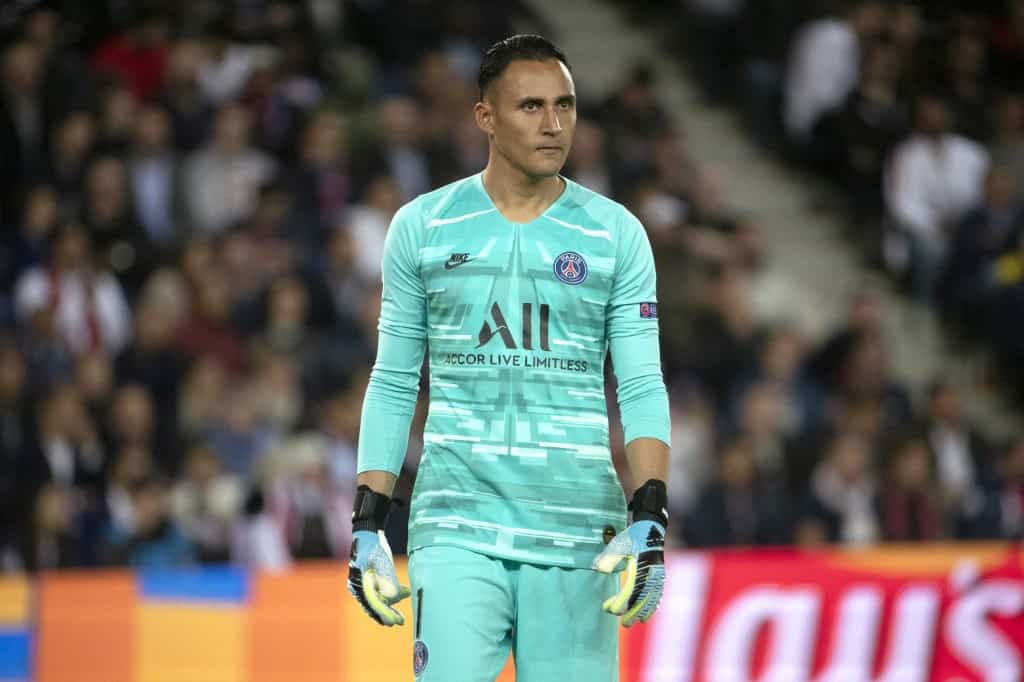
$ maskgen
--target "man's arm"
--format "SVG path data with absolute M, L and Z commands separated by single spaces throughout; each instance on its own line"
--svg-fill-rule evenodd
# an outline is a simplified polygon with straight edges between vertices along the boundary
M 353 540 L 349 565 L 348 589 L 369 616 L 382 626 L 403 625 L 405 617 L 394 606 L 410 594 L 409 588 L 399 584 L 391 552 L 385 533 L 393 489 L 404 459 L 418 392 L 421 366 L 426 345 L 426 296 L 418 265 L 419 225 L 408 204 L 394 218 L 387 234 L 382 265 L 383 286 L 377 355 L 363 403 L 358 449 L 357 477 L 358 485 L 352 515 Z
M 387 234 L 382 264 L 383 284 L 377 354 L 363 402 L 358 445 L 358 484 L 367 486 L 376 493 L 390 496 L 404 459 L 418 392 L 422 362 L 426 345 L 426 296 L 418 265 L 418 222 L 410 206 L 405 206 L 394 218 Z
M 392 493 L 397 480 L 397 476 L 387 471 L 371 470 L 359 474 L 357 478 L 357 486 L 361 487 L 365 486 L 369 488 L 373 491 L 390 497 Z
M 669 449 L 669 416 L 667 394 L 661 372 L 654 263 L 650 244 L 642 225 L 628 213 L 618 237 L 615 278 L 606 314 L 606 331 L 617 381 L 617 394 L 633 488 L 630 505 L 632 523 L 612 539 L 594 561 L 595 570 L 610 573 L 624 566 L 619 592 L 605 600 L 601 608 L 620 618 L 626 628 L 638 621 L 645 621 L 656 611 L 664 586 L 665 572 L 663 548 L 667 519 L 666 483 Z
M 631 475 L 636 488 L 650 478 L 665 480 L 668 472 L 669 424 L 668 400 L 661 369 L 655 265 L 650 243 L 643 227 L 635 217 L 628 213 L 624 218 L 617 248 L 615 275 L 606 313 L 606 331 L 613 368 L 617 382 L 617 397 Z
M 653 479 L 667 482 L 669 466 L 669 446 L 664 442 L 656 438 L 646 437 L 638 437 L 626 444 L 626 454 L 632 481 L 630 490 L 634 491 L 647 481 Z

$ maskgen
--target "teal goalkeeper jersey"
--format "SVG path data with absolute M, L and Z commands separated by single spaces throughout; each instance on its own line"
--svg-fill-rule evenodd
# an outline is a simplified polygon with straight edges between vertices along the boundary
M 406 449 L 424 351 L 429 363 L 429 404 L 423 450 L 410 507 L 409 551 L 431 545 L 455 545 L 492 556 L 539 564 L 589 568 L 608 534 L 620 532 L 627 522 L 624 495 L 611 461 L 604 381 L 605 359 L 609 351 L 618 383 L 617 396 L 626 441 L 649 436 L 669 443 L 668 403 L 660 366 L 655 273 L 650 245 L 642 225 L 624 207 L 571 181 L 549 209 L 530 223 L 510 223 L 494 206 L 478 174 L 416 198 L 397 213 L 388 232 L 382 265 L 383 290 L 378 353 L 364 401 L 359 444 L 359 471 L 383 470 L 398 474 Z

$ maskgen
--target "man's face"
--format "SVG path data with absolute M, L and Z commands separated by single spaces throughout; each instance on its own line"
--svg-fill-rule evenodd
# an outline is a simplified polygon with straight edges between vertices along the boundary
M 563 167 L 571 145 L 576 123 L 576 101 L 574 84 L 567 68 L 557 59 L 542 61 L 519 60 L 511 62 L 486 93 L 483 102 L 477 104 L 476 113 L 478 126 L 493 140 L 496 153 L 500 155 L 512 166 L 533 179 L 557 175 Z

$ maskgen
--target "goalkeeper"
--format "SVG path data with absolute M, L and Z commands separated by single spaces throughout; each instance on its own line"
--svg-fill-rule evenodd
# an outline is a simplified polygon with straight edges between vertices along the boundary
M 416 680 L 427 682 L 493 682 L 512 651 L 520 682 L 598 682 L 617 680 L 617 627 L 648 619 L 658 605 L 664 582 L 663 542 L 667 524 L 668 404 L 660 367 L 655 273 L 650 245 L 642 225 L 624 207 L 561 176 L 576 125 L 576 94 L 565 55 L 543 37 L 519 35 L 494 44 L 481 61 L 475 121 L 489 139 L 489 161 L 483 172 L 414 199 L 396 214 L 386 238 L 378 354 L 363 403 L 349 588 L 372 619 L 385 626 L 404 624 L 395 604 L 411 592 L 398 584 L 383 530 L 406 446 L 425 351 L 429 361 L 429 407 L 423 453 L 410 506 L 409 545 Z M 637 485 L 628 507 L 610 458 L 603 366 L 610 351 L 631 476 Z

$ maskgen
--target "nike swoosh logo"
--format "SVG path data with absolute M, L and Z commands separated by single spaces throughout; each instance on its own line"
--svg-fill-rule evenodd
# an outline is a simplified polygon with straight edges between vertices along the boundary
M 444 268 L 448 270 L 452 269 L 468 262 L 473 259 L 468 259 L 464 260 L 458 261 L 452 261 L 450 260 L 444 263 Z

